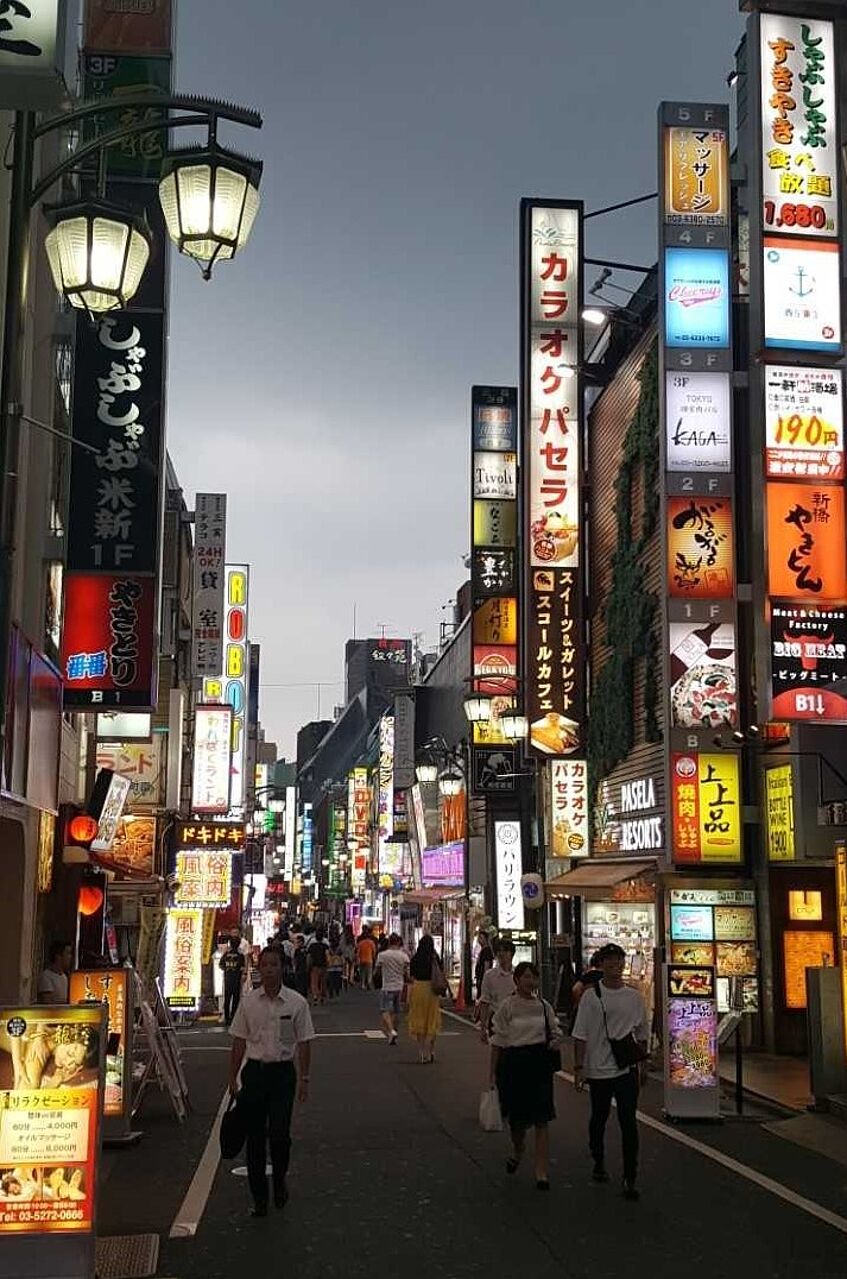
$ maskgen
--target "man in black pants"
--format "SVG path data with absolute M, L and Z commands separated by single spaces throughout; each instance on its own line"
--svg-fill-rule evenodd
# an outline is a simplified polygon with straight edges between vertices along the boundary
M 591 1113 L 589 1125 L 589 1144 L 594 1163 L 593 1180 L 606 1183 L 609 1179 L 605 1168 L 604 1137 L 613 1098 L 616 1104 L 622 1139 L 624 1182 L 624 1196 L 632 1201 L 639 1197 L 636 1186 L 638 1147 L 637 1107 L 639 1078 L 645 1076 L 646 1062 L 637 1067 L 620 1068 L 616 1062 L 611 1042 L 632 1035 L 646 1054 L 649 1037 L 649 1023 L 643 999 L 637 991 L 623 984 L 625 953 L 621 947 L 611 943 L 603 947 L 597 956 L 604 975 L 593 991 L 587 989 L 580 1000 L 573 1035 L 575 1054 L 575 1086 L 581 1092 L 587 1079 L 591 1098 Z
M 242 1075 L 239 1105 L 244 1107 L 247 1132 L 247 1175 L 254 1202 L 253 1217 L 267 1217 L 269 1196 L 266 1172 L 267 1147 L 269 1143 L 273 1176 L 274 1204 L 283 1209 L 288 1198 L 286 1181 L 290 1152 L 290 1127 L 295 1097 L 302 1103 L 307 1101 L 312 1038 L 316 1037 L 306 999 L 283 985 L 280 952 L 265 948 L 258 963 L 263 985 L 243 996 L 230 1029 L 233 1039 L 230 1067 L 230 1093 L 235 1096 L 239 1090 L 239 1071 Z
M 237 1010 L 240 999 L 245 967 L 245 958 L 239 947 L 239 939 L 237 935 L 230 936 L 228 949 L 222 956 L 219 965 L 224 975 L 224 1018 L 226 1026 L 230 1025 Z

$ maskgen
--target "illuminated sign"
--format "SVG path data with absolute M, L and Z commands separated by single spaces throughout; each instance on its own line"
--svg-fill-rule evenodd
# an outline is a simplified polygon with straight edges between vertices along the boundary
M 521 884 L 522 870 L 522 850 L 521 829 L 519 821 L 494 821 L 497 901 L 497 926 L 499 930 L 509 929 L 522 930 L 525 926 L 524 905 Z
M 771 671 L 773 702 L 773 717 L 788 721 L 809 720 L 847 722 L 847 608 L 834 606 L 820 608 L 774 604 L 771 613 Z
M 738 718 L 735 627 L 730 623 L 672 622 L 669 626 L 669 663 L 671 720 L 673 727 L 692 728 L 714 728 L 735 725 Z
M 384 715 L 380 721 L 379 732 L 378 795 L 378 852 L 380 863 L 385 843 L 393 836 L 394 788 L 393 777 L 394 735 L 394 721 L 393 716 Z
M 296 787 L 290 786 L 286 788 L 284 820 L 284 877 L 290 881 L 293 875 L 296 846 L 297 792 Z
M 841 976 L 842 1010 L 845 1057 L 847 1054 L 847 847 L 840 843 L 835 850 L 836 880 L 836 889 L 839 943 L 839 964 Z
M 813 241 L 766 236 L 763 240 L 765 345 L 769 347 L 838 353 L 841 346 L 840 249 L 836 241 Z
M 230 806 L 230 789 L 232 725 L 233 710 L 230 706 L 214 705 L 196 705 L 195 712 L 192 796 L 191 808 L 198 814 L 226 814 Z
M 473 460 L 473 494 L 475 498 L 503 500 L 516 500 L 517 469 L 517 459 L 515 453 L 483 452 L 475 452 Z
M 637 852 L 661 849 L 664 844 L 664 823 L 662 815 L 649 815 L 651 810 L 658 808 L 655 783 L 653 777 L 646 777 L 622 783 L 620 790 L 620 851 Z
M 473 651 L 473 671 L 475 691 L 494 696 L 512 695 L 516 692 L 517 662 L 517 650 L 515 646 L 487 644 L 489 645 L 475 645 Z
M 225 628 L 224 701 L 232 707 L 232 783 L 230 801 L 230 810 L 239 814 L 244 804 L 246 778 L 248 654 L 247 646 L 248 620 L 249 568 L 245 565 L 227 565 Z
M 667 224 L 682 226 L 729 226 L 729 182 L 728 141 L 726 133 L 721 129 L 682 127 L 671 127 L 664 130 L 665 157 L 664 170 L 665 184 L 664 217 Z
M 177 852 L 175 869 L 177 885 L 174 895 L 174 905 L 223 909 L 230 904 L 232 884 L 232 854 L 225 851 L 182 850 Z
M 800 232 L 813 236 L 836 237 L 838 230 L 839 149 L 837 142 L 836 71 L 832 22 L 765 13 L 761 15 L 762 168 L 763 222 L 767 231 Z
M 460 840 L 421 850 L 421 863 L 423 884 L 428 887 L 461 887 L 464 883 L 464 843 Z
M 517 428 L 516 393 L 514 388 L 473 387 L 472 392 L 472 446 L 474 450 L 515 454 L 517 446 Z
M 742 858 L 742 841 L 739 761 L 737 754 L 729 753 L 673 753 L 671 757 L 671 815 L 674 861 L 678 864 L 729 862 L 738 863 Z
M 109 1039 L 106 1066 L 104 1098 L 104 1114 L 109 1117 L 122 1115 L 131 1098 L 132 1045 L 130 1012 L 131 1008 L 129 981 L 133 974 L 127 968 L 108 970 L 75 970 L 69 976 L 69 1002 L 74 1005 L 91 1002 L 106 1006 Z
M 689 472 L 704 471 L 726 473 L 732 470 L 731 430 L 731 396 L 730 375 L 725 373 L 687 373 L 675 371 L 666 373 L 666 446 L 667 468 L 669 472 Z
M 0 107 L 21 110 L 59 108 L 63 100 L 63 61 L 68 17 L 66 0 L 30 0 L 27 4 L 18 1 L 2 5 L 2 30 L 0 44 Z
M 732 505 L 729 497 L 669 497 L 667 501 L 668 575 L 668 594 L 672 597 L 688 599 L 732 598 L 734 586 L 734 554 Z
M 181 1010 L 194 1009 L 199 1001 L 202 989 L 203 913 L 200 909 L 172 908 L 167 911 L 165 946 L 164 985 L 164 997 L 170 1007 Z
M 815 890 L 789 890 L 788 896 L 789 906 L 789 919 L 794 922 L 821 922 L 823 915 L 822 892 Z M 838 868 L 839 846 L 836 846 L 836 868 Z
M 730 302 L 729 255 L 724 249 L 670 247 L 665 250 L 665 345 L 670 348 L 697 348 L 720 349 L 729 347 Z
M 110 769 L 129 781 L 128 805 L 133 809 L 157 807 L 162 801 L 162 788 L 161 737 L 157 735 L 148 742 L 97 742 L 96 763 L 98 769 Z
M 845 521 L 844 490 L 841 486 L 769 482 L 766 486 L 769 594 L 775 597 L 814 600 L 844 600 L 847 595 L 847 562 L 845 558 Z
M 765 384 L 766 474 L 773 478 L 825 480 L 840 480 L 844 478 L 843 387 L 841 370 L 809 367 L 767 365 L 764 370 Z
M 312 871 L 314 831 L 312 804 L 308 802 L 304 802 L 303 806 L 302 823 L 301 870 L 306 874 Z
M 98 819 L 98 830 L 90 845 L 91 852 L 106 853 L 113 847 L 118 827 L 130 790 L 130 780 L 113 772 L 108 787 Z
M 67 572 L 64 577 L 65 596 L 61 656 L 65 709 L 101 710 L 107 707 L 144 710 L 154 705 L 153 659 L 154 608 L 157 584 L 152 576 Z
M 193 849 L 238 852 L 243 852 L 245 841 L 245 828 L 243 824 L 236 823 L 197 822 L 180 820 L 176 822 L 175 843 L 178 850 Z
M 575 858 L 587 856 L 589 852 L 589 799 L 586 761 L 574 759 L 550 760 L 549 784 L 550 808 L 549 826 L 551 854 L 553 858 Z
M 668 1081 L 671 1088 L 716 1090 L 718 1086 L 717 1005 L 713 998 L 668 998 L 667 1019 Z
M 790 763 L 764 769 L 764 807 L 766 848 L 769 861 L 794 861 L 796 854 L 795 839 L 793 784 L 793 771 Z
M 835 939 L 833 933 L 827 930 L 786 930 L 782 932 L 783 952 L 783 974 L 786 1008 L 793 1011 L 804 1010 L 807 1006 L 806 969 L 811 968 L 833 967 L 835 960 Z
M 93 1232 L 97 1173 L 106 1021 L 102 1003 L 92 1006 L 50 1006 L 0 1009 L 0 1077 L 5 1082 L 0 1094 L 0 1168 L 3 1172 L 0 1200 L 0 1236 L 23 1233 Z
M 529 570 L 529 588 L 526 601 L 527 621 L 525 705 L 530 727 L 530 745 L 538 754 L 552 756 L 568 755 L 579 749 L 585 709 L 585 664 L 583 659 L 580 614 L 581 604 L 576 570 L 534 569 Z
M 192 676 L 197 677 L 216 677 L 223 671 L 224 663 L 225 581 L 226 495 L 217 493 L 197 493 L 195 501 L 192 618 Z
M 472 628 L 474 645 L 498 645 L 515 646 L 517 642 L 517 600 L 513 598 L 494 598 L 483 601 L 474 612 Z
M 473 533 L 474 545 L 478 547 L 503 547 L 514 548 L 516 544 L 517 519 L 515 501 L 497 501 L 486 499 L 473 501 Z

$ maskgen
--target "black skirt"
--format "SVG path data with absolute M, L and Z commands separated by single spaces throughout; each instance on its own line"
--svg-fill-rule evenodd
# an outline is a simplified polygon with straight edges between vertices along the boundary
M 502 1049 L 499 1057 L 496 1080 L 502 1115 L 512 1124 L 519 1126 L 532 1126 L 549 1122 L 556 1118 L 553 1097 L 553 1085 L 554 1073 L 547 1044 L 541 1044 Z

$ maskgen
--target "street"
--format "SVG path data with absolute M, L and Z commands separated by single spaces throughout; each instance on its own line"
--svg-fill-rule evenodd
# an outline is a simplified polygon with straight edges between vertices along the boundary
M 641 1202 L 625 1203 L 619 1193 L 619 1143 L 613 1117 L 607 1145 L 611 1184 L 592 1185 L 584 1133 L 588 1103 L 562 1078 L 557 1084 L 557 1120 L 552 1129 L 551 1195 L 537 1194 L 528 1159 L 513 1180 L 505 1175 L 506 1136 L 481 1132 L 476 1111 L 486 1072 L 485 1052 L 469 1025 L 446 1016 L 435 1065 L 418 1065 L 416 1046 L 402 1034 L 396 1049 L 377 1036 L 376 997 L 353 990 L 337 1005 L 317 1008 L 311 1099 L 295 1118 L 289 1205 L 265 1220 L 251 1220 L 242 1158 L 219 1166 L 194 1236 L 169 1238 L 199 1162 L 226 1084 L 227 1036 L 218 1026 L 191 1030 L 181 1035 L 192 1091 L 193 1113 L 182 1130 L 170 1117 L 157 1117 L 157 1098 L 139 1124 L 147 1133 L 137 1148 L 106 1153 L 99 1235 L 153 1231 L 163 1236 L 158 1274 L 166 1279 L 258 1274 L 282 1260 L 302 1279 L 351 1275 L 366 1263 L 391 1273 L 437 1273 L 450 1279 L 519 1270 L 542 1279 L 619 1279 L 637 1272 L 670 1279 L 695 1266 L 726 1277 L 754 1273 L 764 1279 L 803 1275 L 837 1279 L 847 1267 L 847 1166 L 784 1140 L 762 1126 L 776 1118 L 763 1112 L 756 1121 L 672 1128 L 659 1118 L 661 1084 L 652 1080 L 643 1095 Z M 778 1184 L 778 1194 L 749 1179 L 765 1177 Z M 811 1213 L 832 1214 L 831 1224 Z

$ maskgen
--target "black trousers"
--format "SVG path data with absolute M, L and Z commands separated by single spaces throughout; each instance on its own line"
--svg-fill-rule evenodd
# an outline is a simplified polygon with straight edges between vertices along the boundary
M 269 1144 L 275 1192 L 284 1188 L 290 1157 L 290 1130 L 296 1087 L 296 1072 L 292 1062 L 264 1063 L 248 1060 L 243 1067 L 241 1078 L 242 1090 L 240 1103 L 244 1108 L 247 1134 L 246 1151 L 249 1186 L 256 1204 L 266 1205 L 268 1201 L 268 1185 L 266 1173 L 267 1148 Z
M 611 1109 L 612 1101 L 616 1102 L 618 1122 L 621 1129 L 624 1177 L 628 1181 L 634 1181 L 637 1173 L 638 1147 L 638 1131 L 636 1114 L 638 1097 L 638 1072 L 631 1069 L 627 1074 L 607 1079 L 588 1079 L 591 1102 L 591 1110 L 589 1126 L 589 1143 L 592 1156 L 596 1163 L 604 1163 L 604 1136 Z
M 230 983 L 225 980 L 224 987 L 224 1018 L 226 1025 L 230 1024 L 239 1005 L 241 992 L 241 983 L 240 979 L 236 982 Z

